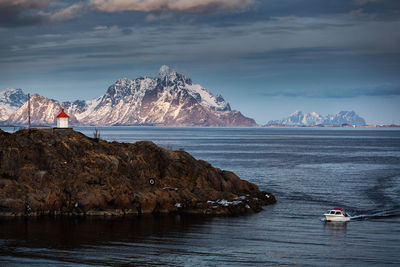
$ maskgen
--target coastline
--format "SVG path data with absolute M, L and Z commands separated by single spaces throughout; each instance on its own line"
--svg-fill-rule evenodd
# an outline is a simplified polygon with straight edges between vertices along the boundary
M 189 153 L 181 150 L 164 149 L 149 141 L 130 143 L 108 142 L 101 139 L 91 138 L 71 129 L 28 129 L 18 131 L 12 134 L 0 131 L 0 146 L 3 156 L 0 163 L 0 216 L 57 216 L 61 215 L 72 216 L 117 216 L 168 213 L 215 215 L 233 215 L 257 212 L 262 210 L 262 206 L 275 203 L 275 197 L 269 193 L 260 191 L 256 185 L 241 179 L 231 172 L 212 167 L 208 162 L 194 159 Z

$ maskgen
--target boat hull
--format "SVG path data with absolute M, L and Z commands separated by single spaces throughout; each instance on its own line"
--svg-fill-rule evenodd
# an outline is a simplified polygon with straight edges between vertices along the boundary
M 325 214 L 324 215 L 326 219 L 326 221 L 330 221 L 343 222 L 351 220 L 349 219 L 351 218 L 341 215 Z

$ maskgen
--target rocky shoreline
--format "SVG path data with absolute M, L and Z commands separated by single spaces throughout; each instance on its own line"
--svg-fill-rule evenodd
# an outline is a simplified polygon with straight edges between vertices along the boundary
M 259 212 L 263 206 L 277 202 L 272 194 L 260 191 L 256 185 L 241 179 L 231 172 L 212 167 L 209 163 L 194 158 L 183 150 L 175 151 L 159 147 L 149 141 L 130 143 L 109 142 L 99 139 L 90 138 L 71 129 L 25 129 L 12 134 L 0 130 L 0 216 L 117 216 L 168 213 L 214 215 L 232 215 Z

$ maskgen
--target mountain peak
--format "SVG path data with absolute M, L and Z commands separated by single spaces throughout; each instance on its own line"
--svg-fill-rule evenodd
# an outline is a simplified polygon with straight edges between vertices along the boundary
M 158 74 L 160 78 L 165 78 L 165 77 L 170 75 L 171 74 L 171 70 L 169 66 L 165 65 L 162 65 L 159 70 Z
M 341 111 L 334 115 L 329 115 L 326 117 L 330 120 L 324 124 L 331 124 L 338 125 L 342 124 L 359 125 L 365 125 L 366 123 L 365 119 L 359 116 L 356 112 L 352 110 L 353 111 Z
M 133 80 L 125 79 L 120 79 L 108 88 L 107 92 L 93 108 L 93 112 L 88 112 L 83 116 L 78 115 L 82 122 L 86 124 L 99 125 L 161 125 L 198 126 L 202 125 L 211 126 L 253 126 L 257 124 L 252 119 L 244 117 L 242 114 L 232 111 L 228 102 L 220 95 L 215 96 L 210 92 L 198 84 L 193 84 L 190 78 L 172 69 L 168 65 L 164 65 L 159 68 L 158 77 L 137 78 Z
M 119 79 L 115 82 L 121 84 L 125 83 L 129 81 L 129 79 L 125 77 Z
M 53 124 L 54 120 L 54 113 L 59 112 L 62 105 L 70 116 L 75 119 L 76 123 L 87 125 L 152 125 L 175 126 L 256 126 L 256 122 L 252 119 L 244 116 L 238 111 L 231 110 L 229 103 L 220 95 L 216 96 L 199 84 L 193 84 L 190 78 L 171 69 L 166 65 L 162 65 L 159 71 L 159 77 L 141 77 L 134 79 L 121 78 L 109 87 L 104 95 L 96 99 L 87 102 L 83 101 L 67 102 L 61 103 L 35 95 L 31 97 L 31 105 L 36 117 L 32 117 L 35 123 Z M 9 113 L 0 116 L 0 120 L 9 118 L 9 122 L 20 124 L 26 123 L 26 113 L 27 103 L 9 117 Z
M 289 125 L 317 125 L 321 124 L 326 125 L 340 125 L 344 124 L 355 125 L 365 125 L 366 123 L 364 119 L 357 115 L 355 111 L 341 111 L 333 115 L 322 116 L 315 112 L 308 113 L 304 113 L 301 111 L 296 111 L 288 117 L 281 120 L 276 120 L 268 122 L 268 124 L 276 124 L 276 123 L 280 124 Z
M 18 88 L 7 88 L 2 90 L 1 89 L 0 94 L 5 95 L 7 95 L 17 93 L 21 93 L 21 92 L 23 93 L 22 89 Z
M 297 110 L 291 114 L 289 115 L 292 116 L 296 116 L 303 115 L 303 112 L 298 110 Z
M 340 115 L 349 116 L 353 116 L 357 115 L 355 111 L 351 110 L 352 111 L 341 111 L 337 114 Z
M 22 105 L 28 100 L 28 96 L 21 90 L 23 89 L 15 88 L 7 88 L 5 89 L 0 91 L 0 104 L 8 109 L 13 110 L 15 110 Z

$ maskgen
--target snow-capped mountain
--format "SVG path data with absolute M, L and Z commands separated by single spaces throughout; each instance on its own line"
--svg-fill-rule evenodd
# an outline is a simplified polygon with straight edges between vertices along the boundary
M 300 126 L 327 125 L 341 125 L 345 124 L 354 125 L 366 125 L 365 120 L 359 116 L 353 111 L 341 111 L 334 115 L 328 115 L 324 117 L 314 112 L 308 113 L 304 113 L 301 111 L 296 111 L 288 117 L 281 120 L 277 120 L 269 121 L 266 125 L 274 124 L 278 124 Z
M 81 118 L 80 123 L 87 125 L 153 125 L 176 126 L 256 126 L 255 120 L 243 116 L 240 112 L 231 110 L 230 105 L 224 100 L 222 96 L 215 96 L 198 84 L 193 84 L 191 79 L 173 70 L 170 70 L 168 66 L 161 66 L 158 77 L 153 78 L 147 77 L 142 77 L 132 80 L 125 78 L 119 80 L 108 88 L 104 96 L 100 99 L 93 101 L 92 108 L 93 110 L 85 116 L 77 115 L 77 118 Z
M 365 119 L 361 117 L 353 111 L 340 111 L 340 112 L 334 115 L 327 115 L 324 121 L 324 124 L 335 125 L 349 124 L 350 125 L 366 125 L 366 123 Z
M 164 65 L 160 69 L 158 77 L 142 77 L 132 80 L 123 78 L 111 85 L 103 96 L 89 101 L 59 102 L 42 97 L 34 96 L 39 105 L 32 106 L 32 110 L 36 115 L 34 123 L 53 124 L 55 115 L 63 106 L 68 114 L 80 125 L 151 125 L 174 126 L 257 126 L 256 122 L 252 119 L 244 116 L 238 111 L 234 111 L 221 95 L 215 96 L 199 84 L 193 84 L 191 79 Z M 25 104 L 10 116 L 9 123 L 21 124 L 26 123 L 27 118 L 23 117 L 26 113 Z M 39 104 L 40 100 L 44 103 Z
M 288 117 L 281 120 L 276 120 L 270 121 L 266 124 L 275 124 L 294 125 L 317 125 L 323 123 L 324 119 L 323 117 L 318 114 L 314 112 L 304 114 L 302 111 L 297 111 L 293 113 Z
M 42 124 L 51 125 L 55 124 L 56 116 L 61 112 L 62 108 L 58 101 L 51 99 L 35 94 L 30 98 L 31 106 L 31 124 Z M 10 124 L 28 124 L 28 102 L 26 102 L 18 109 L 7 119 Z M 70 121 L 72 124 L 77 122 L 75 117 L 72 113 L 70 116 Z
M 98 104 L 101 99 L 101 97 L 99 97 L 99 98 L 87 101 L 81 100 L 77 100 L 73 102 L 62 102 L 61 105 L 65 110 L 67 114 L 73 114 L 77 120 L 77 122 L 79 121 L 83 118 L 89 115 Z
M 1 91 L 0 92 L 0 121 L 4 121 L 8 119 L 11 114 L 21 106 L 28 100 L 28 96 L 20 89 L 12 88 L 8 88 Z

